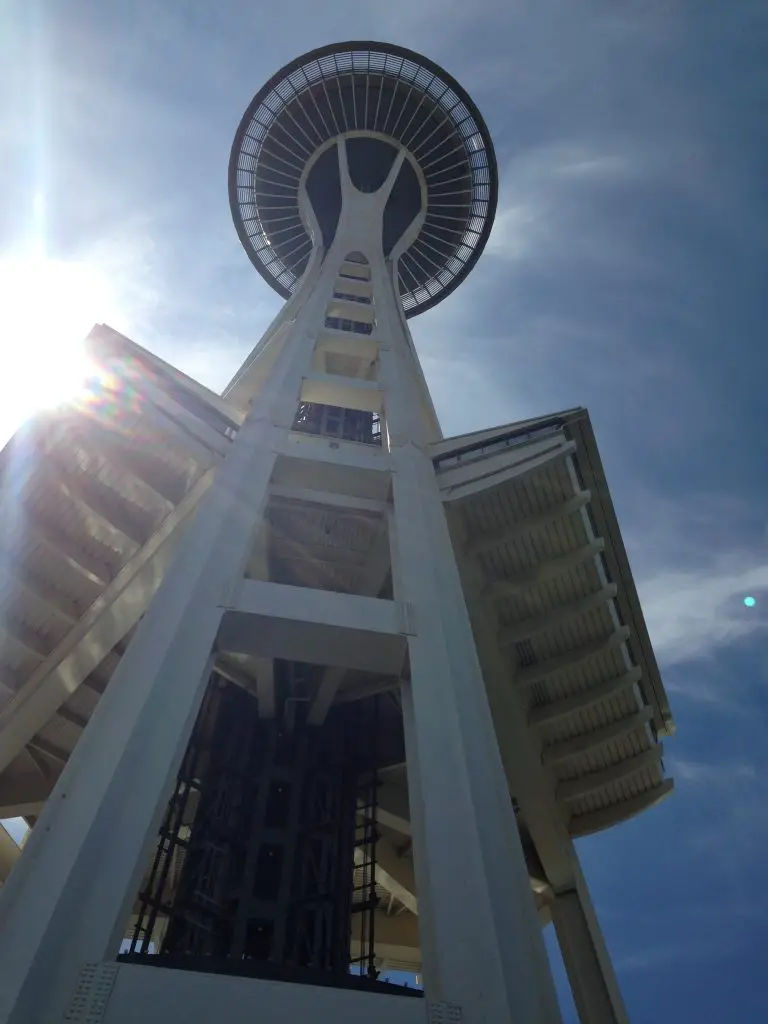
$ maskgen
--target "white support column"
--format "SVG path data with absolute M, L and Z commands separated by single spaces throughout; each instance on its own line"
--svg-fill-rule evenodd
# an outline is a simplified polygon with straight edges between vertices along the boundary
M 408 641 L 411 682 L 402 686 L 410 810 L 417 885 L 424 986 L 428 1001 L 459 1006 L 464 1024 L 556 1024 L 561 1018 L 498 746 L 449 531 L 432 463 L 425 452 L 432 418 L 421 393 L 415 356 L 405 322 L 398 310 L 388 268 L 381 258 L 371 260 L 380 335 L 388 341 L 381 347 L 380 366 L 393 472 L 392 554 L 394 597 L 411 607 L 415 629 Z
M 425 989 L 429 1001 L 459 1004 L 465 1023 L 545 1024 L 561 1020 L 543 942 L 455 562 L 431 464 L 424 454 L 410 444 L 392 452 L 395 468 L 393 480 L 397 551 L 396 596 L 412 604 L 417 634 L 409 639 L 411 684 L 403 688 L 403 708 Z
M 293 420 L 302 379 L 311 360 L 317 325 L 332 282 L 323 280 L 313 285 L 271 372 L 269 386 L 260 391 L 245 422 L 216 473 L 214 484 L 203 498 L 178 553 L 41 816 L 16 871 L 0 893 L 0 1024 L 58 1024 L 66 1011 L 83 964 L 115 957 L 176 772 L 208 681 L 213 647 L 225 607 L 242 576 L 267 497 L 277 450 Z
M 555 930 L 581 1024 L 628 1024 L 628 1019 L 615 974 L 591 901 L 583 875 L 578 867 L 576 885 L 573 889 L 556 894 L 550 905 Z

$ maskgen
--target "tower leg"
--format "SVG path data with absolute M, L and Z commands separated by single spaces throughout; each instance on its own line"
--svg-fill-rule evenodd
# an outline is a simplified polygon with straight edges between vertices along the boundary
M 286 433 L 280 419 L 293 406 L 313 341 L 300 322 L 294 342 L 279 355 L 264 402 L 257 402 L 216 473 L 215 485 L 205 495 L 177 555 L 29 839 L 25 855 L 2 892 L 0 930 L 0 1023 L 8 1024 L 58 1024 L 69 1004 L 83 964 L 116 957 L 134 898 L 209 677 L 217 631 L 233 586 L 241 579 L 257 525 L 262 517 L 278 443 Z
M 556 893 L 551 905 L 552 918 L 580 1021 L 584 1024 L 628 1024 L 628 1019 L 614 971 L 583 875 L 577 866 L 575 888 Z
M 394 511 L 393 579 L 396 596 L 415 609 L 414 635 L 409 638 L 411 682 L 403 688 L 403 706 L 425 990 L 430 1002 L 459 1005 L 464 1024 L 553 1024 L 561 1019 L 536 912 L 445 517 L 430 459 L 408 442 L 392 451 Z

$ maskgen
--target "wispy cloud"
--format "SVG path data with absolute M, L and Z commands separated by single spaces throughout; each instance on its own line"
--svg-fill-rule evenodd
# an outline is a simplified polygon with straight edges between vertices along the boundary
M 755 564 L 755 553 L 738 549 L 708 557 L 708 552 L 702 550 L 702 566 L 689 570 L 663 569 L 640 582 L 640 593 L 647 623 L 657 654 L 666 665 L 706 657 L 719 648 L 768 629 L 768 618 L 759 603 L 754 609 L 743 605 L 743 596 L 768 592 L 768 557 Z
M 724 699 L 732 687 L 722 672 L 719 687 L 711 681 L 705 683 L 694 668 L 683 672 L 684 663 L 701 664 L 720 652 L 768 631 L 768 543 L 762 506 L 743 495 L 685 486 L 685 481 L 637 480 L 630 463 L 621 477 L 620 499 L 624 534 L 650 635 L 663 670 L 675 669 L 668 681 L 670 688 L 707 701 Z M 743 603 L 746 596 L 756 597 L 754 608 Z
M 668 760 L 667 767 L 677 780 L 695 785 L 708 785 L 717 784 L 723 786 L 730 786 L 735 783 L 739 784 L 757 779 L 758 773 L 755 765 L 747 762 L 727 763 L 688 759 L 673 757 Z
M 715 754 L 706 760 L 701 757 L 670 757 L 668 767 L 677 780 L 685 801 L 681 809 L 680 836 L 680 855 L 690 863 L 698 864 L 703 874 L 715 874 L 722 884 L 718 896 L 742 919 L 746 913 L 744 904 L 750 890 L 748 879 L 763 859 L 768 837 L 768 817 L 764 811 L 768 801 L 768 778 L 765 773 L 765 757 L 745 758 Z M 761 896 L 759 902 L 764 905 L 765 901 Z
M 717 932 L 711 933 L 701 931 L 695 936 L 687 936 L 684 940 L 681 938 L 674 942 L 654 943 L 643 949 L 624 954 L 616 958 L 615 967 L 622 975 L 643 972 L 659 972 L 665 967 L 671 967 L 682 962 L 697 963 L 721 959 L 724 954 L 734 950 L 734 938 L 730 933 L 726 935 Z

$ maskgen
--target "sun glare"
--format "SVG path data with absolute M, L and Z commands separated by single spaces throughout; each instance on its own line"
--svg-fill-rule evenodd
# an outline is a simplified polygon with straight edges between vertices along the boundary
M 106 282 L 94 268 L 82 263 L 27 257 L 0 260 L 0 447 L 25 419 L 41 410 L 74 400 L 82 393 L 85 381 L 93 376 L 94 368 L 86 356 L 83 340 L 94 323 L 106 318 L 105 313 L 112 305 L 112 298 Z

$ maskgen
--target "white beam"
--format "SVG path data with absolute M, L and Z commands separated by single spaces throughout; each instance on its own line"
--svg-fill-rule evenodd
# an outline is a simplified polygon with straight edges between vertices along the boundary
M 251 675 L 243 671 L 241 666 L 237 664 L 231 659 L 223 655 L 219 655 L 215 662 L 214 669 L 223 677 L 243 689 L 255 696 L 258 682 Z
M 382 501 L 303 487 L 284 486 L 277 484 L 273 484 L 270 489 L 270 497 L 273 504 L 282 504 L 298 502 L 327 506 L 345 511 L 353 511 L 363 513 L 370 517 L 384 514 L 387 509 L 387 503 Z
M 391 482 L 389 458 L 381 450 L 369 451 L 373 446 L 293 432 L 279 444 L 281 452 L 276 464 L 271 483 L 272 487 L 278 486 L 297 487 L 384 502 L 389 499 Z
M 529 687 L 542 682 L 561 672 L 571 670 L 578 666 L 619 646 L 628 639 L 630 632 L 629 627 L 623 626 L 608 635 L 600 637 L 581 647 L 536 664 L 519 669 L 515 676 L 515 683 L 521 688 Z
M 633 667 L 630 671 L 622 675 L 597 684 L 581 692 L 565 698 L 535 707 L 529 712 L 529 722 L 533 727 L 538 728 L 588 709 L 601 702 L 615 696 L 639 681 L 642 673 L 640 667 Z
M 326 328 L 319 334 L 315 353 L 324 355 L 328 353 L 342 355 L 356 356 L 368 362 L 373 362 L 377 358 L 379 349 L 379 342 L 371 337 L 365 340 L 359 337 L 352 337 L 349 333 Z
M 395 596 L 412 602 L 418 615 L 418 634 L 408 641 L 411 683 L 403 685 L 401 696 L 408 770 L 408 783 L 425 983 L 429 999 L 460 1003 L 471 1020 L 512 1020 L 542 1024 L 559 1019 L 555 994 L 488 703 L 487 692 L 443 506 L 431 462 L 410 433 L 418 408 L 414 397 L 409 410 L 387 403 L 388 422 L 392 427 L 393 491 L 395 528 L 393 532 L 393 584 Z M 398 373 L 397 359 L 382 350 L 382 375 Z
M 373 324 L 375 319 L 375 309 L 372 302 L 362 303 L 352 300 L 338 297 L 334 295 L 329 301 L 327 309 L 327 316 L 360 323 Z
M 582 894 L 576 888 L 569 891 L 556 893 L 550 905 L 553 922 L 581 1024 L 629 1024 L 627 1016 L 601 935 L 592 930 L 581 901 Z
M 381 837 L 376 844 L 376 867 L 375 872 L 376 882 L 393 895 L 413 914 L 418 914 L 415 879 L 412 860 L 399 854 L 391 841 L 385 837 Z M 363 864 L 366 857 L 364 849 L 355 847 L 355 864 Z
M 307 721 L 312 725 L 320 725 L 324 721 L 347 672 L 346 668 L 336 666 L 325 668 L 315 696 L 310 706 Z
M 649 707 L 644 707 L 636 712 L 595 730 L 544 747 L 542 751 L 542 761 L 546 764 L 556 764 L 584 754 L 604 744 L 627 735 L 642 728 L 653 719 L 653 710 Z
M 301 401 L 312 402 L 371 412 L 381 411 L 383 394 L 377 382 L 326 373 L 313 373 L 306 376 L 302 384 Z
M 604 540 L 600 538 L 564 555 L 539 564 L 521 572 L 512 579 L 499 580 L 488 583 L 483 596 L 492 599 L 503 599 L 509 596 L 514 596 L 529 588 L 555 578 L 593 558 L 600 554 L 604 548 Z
M 541 614 L 524 619 L 504 628 L 499 631 L 499 642 L 502 647 L 510 646 L 525 639 L 529 639 L 543 632 L 560 627 L 578 617 L 603 605 L 616 596 L 617 588 L 615 584 L 611 584 L 583 598 L 549 610 Z
M 518 521 L 497 531 L 489 532 L 470 538 L 466 546 L 467 555 L 476 555 L 527 536 L 583 508 L 591 499 L 591 491 L 583 490 L 565 502 L 548 510 Z
M 339 475 L 346 469 L 355 471 L 366 470 L 384 473 L 390 470 L 388 453 L 378 446 L 297 431 L 291 431 L 287 438 L 280 440 L 277 444 L 279 454 L 292 458 L 323 464 L 323 473 L 327 472 L 330 476 Z M 388 477 L 381 482 L 388 487 L 389 481 Z M 342 490 L 347 491 L 345 486 Z
M 557 790 L 557 799 L 565 803 L 574 802 L 618 781 L 628 778 L 648 767 L 658 765 L 663 755 L 663 746 L 659 744 L 652 748 L 609 767 L 559 784 Z
M 0 712 L 0 772 L 4 769 L 46 723 L 66 699 L 103 660 L 115 644 L 126 635 L 139 619 L 160 583 L 174 550 L 180 527 L 210 484 L 210 472 L 199 479 L 173 514 L 169 516 L 141 550 L 136 553 L 80 620 Z
M 501 448 L 485 456 L 478 455 L 476 459 L 471 458 L 472 452 L 466 452 L 467 459 L 457 464 L 441 467 L 439 473 L 439 483 L 442 500 L 447 503 L 469 498 L 488 489 L 512 482 L 518 483 L 573 453 L 576 443 L 553 438 L 531 443 L 526 452 L 522 449 Z
M 275 658 L 294 658 L 298 649 L 306 662 L 399 675 L 405 653 L 405 639 L 410 629 L 406 608 L 400 602 L 253 580 L 244 580 L 230 602 L 226 603 L 217 643 L 219 651 Z
M 48 760 L 32 747 L 28 745 L 19 757 L 19 759 L 23 759 L 24 755 L 31 761 L 37 772 L 40 777 L 48 781 L 52 786 L 54 780 L 57 776 L 57 772 L 53 771 Z
M 128 354 L 158 373 L 161 379 L 168 379 L 181 390 L 190 394 L 231 422 L 234 427 L 239 427 L 244 419 L 244 414 L 224 398 L 133 341 L 105 324 L 96 325 L 85 340 L 86 346 L 97 363 L 103 363 L 104 359 L 109 359 L 115 348 L 119 354 Z
M 86 731 L 30 837 L 27 854 L 13 874 L 0 917 L 0 948 L 14 949 L 13 978 L 5 956 L 0 957 L 0 1020 L 15 1014 L 20 1020 L 59 1019 L 66 1011 L 83 962 L 113 960 L 165 806 L 215 660 L 212 649 L 222 612 L 219 601 L 242 571 L 254 529 L 262 513 L 275 457 L 269 423 L 252 410 L 251 418 L 237 435 L 227 459 L 216 469 L 217 487 L 209 489 L 183 539 L 183 549 L 163 577 L 153 613 L 144 617 L 98 709 L 99 729 Z M 37 954 L 42 947 L 52 951 L 44 985 L 39 981 Z M 298 385 L 297 372 L 288 383 Z M 66 909 L 77 905 L 76 915 Z

